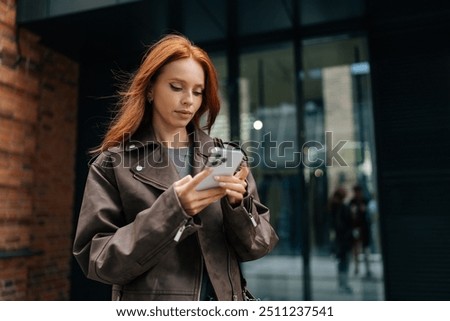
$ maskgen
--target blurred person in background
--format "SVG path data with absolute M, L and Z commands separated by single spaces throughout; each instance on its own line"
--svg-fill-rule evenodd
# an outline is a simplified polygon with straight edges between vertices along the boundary
M 354 271 L 355 275 L 359 275 L 359 258 L 362 253 L 366 269 L 366 277 L 371 277 L 372 275 L 370 267 L 370 242 L 371 238 L 370 233 L 370 227 L 368 215 L 368 201 L 363 194 L 362 187 L 356 184 L 353 188 L 353 196 L 350 201 L 349 204 L 352 216 L 353 232 L 354 241 L 353 246 L 353 255 L 355 267 Z
M 353 234 L 352 217 L 349 208 L 345 202 L 345 200 L 347 193 L 344 187 L 339 187 L 334 192 L 329 202 L 329 211 L 331 218 L 331 238 L 334 244 L 333 249 L 337 260 L 338 286 L 340 291 L 346 293 L 352 293 L 352 290 L 348 283 L 348 279 L 350 260 L 353 242 Z

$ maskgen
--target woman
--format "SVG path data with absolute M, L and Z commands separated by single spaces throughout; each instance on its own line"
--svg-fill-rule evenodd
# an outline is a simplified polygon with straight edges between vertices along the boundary
M 350 261 L 350 253 L 352 249 L 353 240 L 352 229 L 352 219 L 350 210 L 345 201 L 348 192 L 342 187 L 338 187 L 334 192 L 329 203 L 329 210 L 331 217 L 331 226 L 333 233 L 334 245 L 334 249 L 337 261 L 338 283 L 339 291 L 346 293 L 352 293 L 352 290 L 348 282 L 348 273 Z
M 210 130 L 220 109 L 216 71 L 208 55 L 180 35 L 170 35 L 163 38 L 151 47 L 127 88 L 121 95 L 120 110 L 97 151 L 99 155 L 91 165 L 86 184 L 74 245 L 74 255 L 88 278 L 113 285 L 113 300 L 243 300 L 239 262 L 260 258 L 272 250 L 278 239 L 269 222 L 269 210 L 260 203 L 254 181 L 247 166 L 243 166 L 233 177 L 215 177 L 221 186 L 197 192 L 196 187 L 210 172 L 204 168 L 209 150 L 215 145 L 213 140 L 200 129 L 200 117 L 207 115 L 206 130 Z
M 354 194 L 349 203 L 350 208 L 352 215 L 352 221 L 354 237 L 353 250 L 353 256 L 355 268 L 354 272 L 355 276 L 359 274 L 359 255 L 363 253 L 366 270 L 366 277 L 369 278 L 372 276 L 369 259 L 370 253 L 369 249 L 370 241 L 370 227 L 367 210 L 368 200 L 364 197 L 362 187 L 356 184 L 353 188 Z

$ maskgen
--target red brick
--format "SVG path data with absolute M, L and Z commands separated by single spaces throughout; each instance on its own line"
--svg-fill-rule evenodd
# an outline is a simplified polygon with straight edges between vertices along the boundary
M 72 214 L 75 174 L 75 150 L 77 111 L 78 79 L 79 75 L 77 63 L 38 44 L 39 37 L 24 29 L 20 29 L 20 44 L 25 62 L 12 69 L 17 49 L 15 41 L 15 29 L 11 19 L 14 15 L 14 1 L 0 0 L 0 12 L 3 23 L 0 22 L 0 41 L 5 65 L 0 65 L 0 158 L 0 248 L 18 249 L 25 246 L 43 252 L 39 256 L 17 259 L 0 260 L 0 280 L 10 280 L 7 287 L 2 288 L 0 283 L 0 299 L 17 299 L 64 300 L 69 299 L 71 250 Z M 14 271 L 20 271 L 18 276 Z
M 23 221 L 30 220 L 32 215 L 33 207 L 33 195 L 29 190 L 23 189 L 0 187 L 0 224 L 4 222 L 15 221 Z
M 30 243 L 30 228 L 29 226 L 14 224 L 0 224 L 0 250 L 17 250 L 29 247 Z
M 0 2 L 0 23 L 2 23 L 10 26 L 14 26 L 16 22 L 16 13 L 13 6 L 10 1 L 4 2 L 2 2 L 4 1 Z
M 27 266 L 28 260 L 24 258 L 13 258 L 6 260 L 0 260 L 0 300 L 23 300 L 27 299 L 26 295 L 27 289 Z
M 15 4 L 16 4 L 17 0 L 0 0 L 1 3 L 3 3 L 12 8 L 14 8 Z
M 0 147 L 0 151 L 4 152 L 8 152 L 16 154 L 32 155 L 35 151 L 36 145 L 35 126 L 30 124 L 12 120 L 0 117 L 0 140 L 2 143 Z M 27 162 L 23 165 L 32 165 Z
M 21 187 L 28 188 L 32 186 L 33 182 L 33 169 L 23 166 L 25 160 L 23 156 L 13 155 L 5 155 L 4 153 L 0 153 L 0 186 Z
M 1 65 L 0 66 L 0 84 L 17 89 L 21 90 L 25 93 L 35 96 L 39 96 L 39 79 L 25 72 L 18 72 L 17 70 Z
M 36 44 L 39 42 L 40 38 L 40 36 L 35 34 L 32 32 L 24 28 L 20 28 L 19 33 L 20 31 L 20 36 L 22 40 L 27 42 L 29 44 Z M 41 47 L 40 51 L 41 50 L 43 49 L 48 50 L 44 47 Z
M 6 37 L 9 39 L 14 40 L 15 38 L 16 30 L 16 26 L 14 25 L 8 25 L 1 22 L 0 23 L 0 36 L 1 38 Z
M 1 51 L 3 56 L 9 56 L 11 60 L 15 61 L 19 56 L 19 54 L 21 55 L 25 62 L 30 61 L 35 64 L 39 64 L 41 60 L 41 52 L 40 48 L 37 43 L 30 42 L 24 40 L 25 37 L 20 34 L 20 52 L 19 52 L 19 48 L 16 42 L 15 35 L 14 31 L 4 28 L 0 27 L 0 45 Z
M 35 97 L 33 97 L 23 94 L 8 87 L 0 86 L 0 117 L 13 119 L 34 124 L 37 120 L 38 110 L 38 104 L 39 100 Z

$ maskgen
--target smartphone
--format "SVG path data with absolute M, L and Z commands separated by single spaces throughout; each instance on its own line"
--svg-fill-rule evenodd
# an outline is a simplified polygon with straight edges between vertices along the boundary
M 202 181 L 198 184 L 196 189 L 198 191 L 216 187 L 220 184 L 213 178 L 216 176 L 232 176 L 239 168 L 243 160 L 243 153 L 238 149 L 229 149 L 217 147 L 214 147 L 209 154 L 207 162 L 206 167 L 212 168 L 211 173 Z

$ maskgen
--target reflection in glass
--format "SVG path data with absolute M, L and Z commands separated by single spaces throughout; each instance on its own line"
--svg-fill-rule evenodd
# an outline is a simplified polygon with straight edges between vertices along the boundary
M 260 198 L 271 210 L 271 222 L 277 231 L 280 240 L 278 246 L 272 254 L 262 259 L 244 264 L 245 275 L 255 294 L 265 300 L 302 300 L 301 260 L 300 253 L 300 225 L 298 167 L 297 133 L 295 98 L 295 77 L 292 44 L 279 44 L 272 48 L 261 48 L 257 51 L 247 52 L 241 56 L 240 101 L 241 113 L 241 139 L 247 145 L 253 173 L 257 181 Z
M 239 33 L 241 35 L 246 35 L 265 32 L 271 32 L 277 30 L 290 28 L 292 24 L 291 18 L 292 14 L 291 1 L 269 0 L 237 0 L 238 5 L 239 21 L 238 19 Z
M 216 53 L 216 54 L 210 56 L 216 68 L 218 75 L 219 79 L 219 93 L 221 104 L 221 109 L 217 117 L 214 125 L 210 133 L 212 137 L 220 137 L 225 141 L 229 141 L 230 137 L 229 112 L 229 106 L 227 92 L 226 88 L 227 80 L 227 63 L 226 59 L 225 54 Z
M 303 267 L 301 253 L 301 215 L 309 215 L 311 242 L 311 274 L 312 296 L 313 300 L 379 300 L 383 299 L 381 257 L 379 253 L 374 171 L 374 145 L 372 121 L 370 86 L 370 70 L 365 39 L 342 36 L 337 38 L 313 39 L 304 42 L 302 57 L 304 69 L 299 75 L 303 86 L 303 106 L 305 145 L 298 151 L 296 138 L 298 129 L 296 122 L 295 77 L 292 46 L 283 43 L 274 48 L 261 48 L 241 55 L 240 101 L 241 115 L 241 136 L 250 151 L 252 170 L 257 179 L 261 200 L 271 208 L 271 220 L 280 237 L 279 245 L 272 254 L 262 259 L 244 264 L 245 275 L 255 294 L 266 300 L 303 300 Z M 365 251 L 348 253 L 348 271 L 349 288 L 338 288 L 339 277 L 328 202 L 333 192 L 340 187 L 348 190 L 344 202 L 350 205 L 354 185 L 361 185 L 366 200 L 367 216 L 370 222 L 371 242 Z M 297 172 L 300 167 L 299 161 L 303 162 L 306 187 L 306 199 L 302 200 Z M 301 202 L 307 202 L 307 213 L 301 213 Z M 371 274 L 366 274 L 365 267 L 370 266 Z M 355 274 L 357 263 L 360 272 Z
M 382 266 L 378 243 L 379 239 L 376 206 L 376 189 L 374 168 L 375 160 L 370 88 L 370 66 L 368 62 L 367 47 L 364 38 L 351 38 L 341 37 L 334 39 L 316 39 L 303 42 L 303 62 L 304 70 L 302 77 L 304 92 L 305 118 L 305 132 L 307 141 L 319 141 L 324 147 L 317 156 L 326 161 L 318 167 L 305 167 L 305 177 L 307 181 L 308 203 L 312 235 L 312 277 L 313 299 L 318 300 L 382 300 Z M 329 204 L 335 191 L 341 189 L 345 191 L 343 202 L 348 210 L 350 219 L 347 228 L 352 239 L 347 253 L 349 268 L 345 273 L 349 280 L 349 288 L 338 287 L 343 275 L 338 273 L 338 240 Z M 360 186 L 364 200 L 360 210 L 355 209 L 354 186 Z M 367 247 L 363 248 L 357 240 L 363 236 L 367 237 Z
M 300 4 L 299 8 L 301 19 L 301 25 L 308 25 L 320 23 L 324 23 L 334 21 L 357 17 L 363 15 L 365 10 L 365 1 L 357 0 L 336 0 L 332 1 L 324 0 L 300 0 Z

